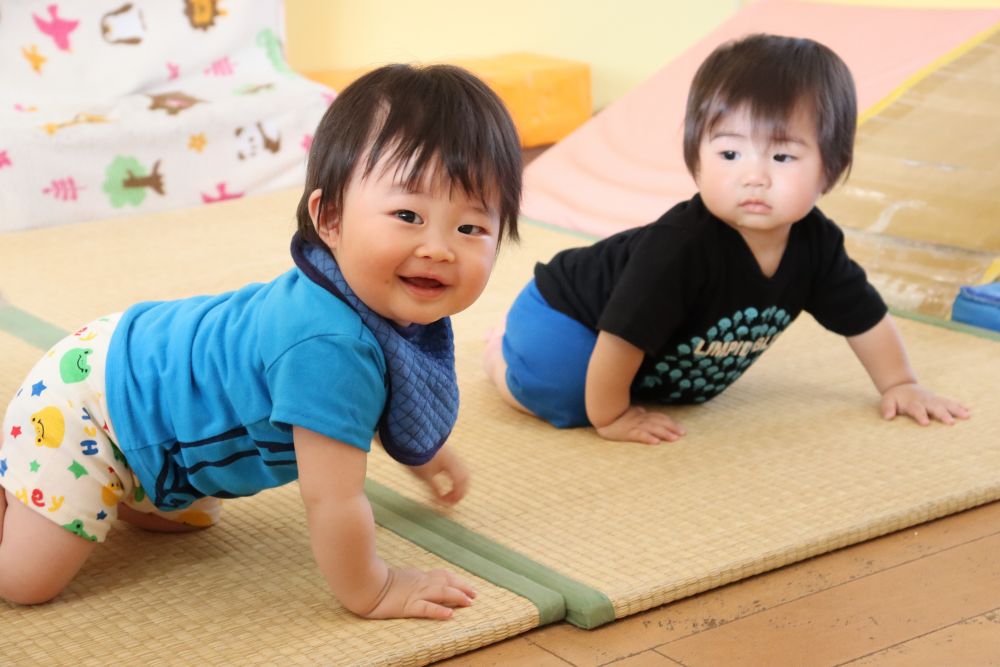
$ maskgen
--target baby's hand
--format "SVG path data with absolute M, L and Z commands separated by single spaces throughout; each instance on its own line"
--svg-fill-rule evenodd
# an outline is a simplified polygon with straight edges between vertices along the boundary
M 389 574 L 379 601 L 373 610 L 364 616 L 371 619 L 412 618 L 449 619 L 453 614 L 453 608 L 469 606 L 476 594 L 469 584 L 465 582 L 449 571 L 437 570 L 426 572 L 411 568 L 389 568 Z
M 890 420 L 899 415 L 907 415 L 923 426 L 929 425 L 933 417 L 944 423 L 950 425 L 955 424 L 955 418 L 968 419 L 971 413 L 967 407 L 953 400 L 939 396 L 915 383 L 904 383 L 890 388 L 882 395 L 881 408 L 883 418 Z
M 648 411 L 639 406 L 631 406 L 628 410 L 612 422 L 596 429 L 599 435 L 609 440 L 638 442 L 645 444 L 658 444 L 664 441 L 673 442 L 685 434 L 685 430 L 678 424 L 664 414 L 653 411 Z
M 468 469 L 459 457 L 446 445 L 440 449 L 434 457 L 425 465 L 409 467 L 412 473 L 427 484 L 438 502 L 448 505 L 453 505 L 460 501 L 467 492 L 469 483 L 470 474 Z

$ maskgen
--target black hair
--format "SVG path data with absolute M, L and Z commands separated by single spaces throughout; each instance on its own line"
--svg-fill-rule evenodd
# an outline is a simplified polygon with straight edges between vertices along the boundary
M 366 178 L 385 157 L 403 174 L 403 186 L 416 189 L 423 181 L 428 169 L 439 166 L 452 187 L 460 187 L 467 196 L 480 200 L 487 209 L 497 210 L 500 220 L 500 236 L 516 241 L 522 178 L 522 161 L 519 138 L 512 120 L 502 101 L 486 84 L 465 69 L 448 65 L 415 66 L 395 63 L 372 70 L 342 90 L 327 110 L 315 132 L 308 160 L 305 189 L 297 209 L 298 229 L 304 238 L 317 244 L 321 242 L 309 215 L 308 200 L 314 189 L 322 190 L 319 211 L 342 211 L 345 192 L 352 177 Z
M 684 134 L 684 159 L 689 171 L 696 177 L 699 167 L 699 147 L 703 137 L 727 114 L 745 106 L 755 126 L 769 130 L 772 136 L 782 138 L 789 119 L 802 104 L 814 116 L 826 183 L 824 191 L 828 191 L 851 167 L 857 120 L 857 105 L 854 81 L 846 64 L 830 48 L 810 39 L 757 34 L 723 44 L 710 54 L 695 74 L 687 101 Z

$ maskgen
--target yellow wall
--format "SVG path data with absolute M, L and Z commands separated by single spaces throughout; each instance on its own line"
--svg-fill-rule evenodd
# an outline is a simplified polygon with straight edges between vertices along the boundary
M 302 71 L 364 67 L 393 62 L 422 62 L 524 51 L 582 61 L 591 65 L 594 109 L 600 109 L 640 83 L 751 0 L 420 0 L 286 0 L 286 52 L 292 66 Z M 1000 0 L 826 0 L 848 4 L 925 7 L 1000 7 Z
M 522 51 L 577 60 L 590 64 L 595 108 L 601 108 L 647 78 L 739 8 L 742 0 L 711 0 L 702 3 L 683 0 L 471 0 L 286 0 L 286 52 L 292 66 L 299 70 L 363 67 L 397 61 L 412 62 L 487 56 Z

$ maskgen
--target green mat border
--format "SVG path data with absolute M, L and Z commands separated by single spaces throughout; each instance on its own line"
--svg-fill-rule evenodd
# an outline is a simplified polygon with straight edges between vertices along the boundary
M 30 313 L 0 300 L 0 330 L 7 332 L 27 343 L 46 351 L 69 333 Z
M 427 527 L 414 522 L 410 517 L 402 516 L 380 501 L 384 491 L 374 482 L 366 479 L 366 491 L 372 508 L 376 523 L 424 549 L 477 576 L 527 599 L 539 610 L 539 625 L 545 625 L 562 620 L 566 617 L 566 601 L 561 594 L 519 573 L 506 568 L 502 565 L 449 540 L 446 536 L 442 535 Z
M 921 313 L 889 307 L 890 313 L 896 316 L 954 331 L 989 340 L 1000 342 L 1000 332 L 959 322 L 952 320 L 946 320 Z
M 591 629 L 615 620 L 615 611 L 609 598 L 600 591 L 564 575 L 453 521 L 377 482 L 369 479 L 364 483 L 371 502 L 408 520 L 412 525 L 425 527 L 451 544 L 494 563 L 508 571 L 523 576 L 548 590 L 555 591 L 565 600 L 565 620 L 578 627 Z M 440 553 L 417 541 L 420 537 L 407 532 L 399 534 L 444 558 L 473 572 L 461 562 L 450 559 L 447 553 Z M 502 582 L 491 582 L 508 588 Z M 489 580 L 485 575 L 475 573 Z

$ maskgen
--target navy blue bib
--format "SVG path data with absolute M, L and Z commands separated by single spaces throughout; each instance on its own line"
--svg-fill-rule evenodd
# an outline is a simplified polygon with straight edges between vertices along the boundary
M 292 241 L 292 255 L 296 264 L 309 278 L 335 295 L 355 310 L 379 342 L 387 363 L 389 382 L 387 403 L 378 423 L 378 434 L 383 447 L 392 458 L 406 465 L 420 465 L 429 461 L 448 438 L 457 418 L 459 397 L 455 368 L 453 335 L 450 320 L 446 317 L 426 325 L 414 324 L 404 328 L 390 322 L 373 311 L 356 296 L 345 280 L 335 260 L 327 248 L 308 243 L 297 232 Z

